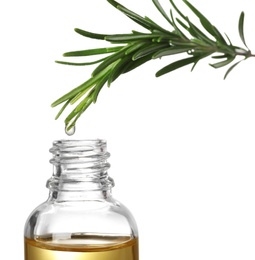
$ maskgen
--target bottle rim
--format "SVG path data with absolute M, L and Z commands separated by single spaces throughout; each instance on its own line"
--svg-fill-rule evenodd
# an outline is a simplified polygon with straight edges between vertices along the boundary
M 57 140 L 53 141 L 53 145 L 80 145 L 78 146 L 87 145 L 92 145 L 92 144 L 96 146 L 102 145 L 106 145 L 107 143 L 108 142 L 104 139 L 59 139 L 61 140 Z

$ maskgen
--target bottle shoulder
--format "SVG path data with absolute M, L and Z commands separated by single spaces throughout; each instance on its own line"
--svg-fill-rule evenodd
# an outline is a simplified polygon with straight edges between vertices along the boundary
M 25 236 L 29 238 L 33 237 L 35 235 L 44 235 L 50 233 L 75 233 L 83 232 L 116 233 L 124 233 L 137 235 L 137 227 L 134 219 L 131 213 L 125 205 L 111 197 L 104 200 L 93 200 L 65 202 L 47 201 L 39 205 L 29 216 L 25 226 Z
M 114 213 L 126 216 L 131 215 L 131 213 L 127 207 L 121 202 L 112 197 L 106 199 L 88 200 L 66 201 L 60 201 L 48 200 L 40 204 L 33 210 L 28 218 L 41 216 L 44 215 L 51 215 L 60 214 L 64 212 L 68 212 L 71 214 L 89 214 L 93 213 L 98 214 L 101 210 L 102 212 L 107 211 L 114 212 Z

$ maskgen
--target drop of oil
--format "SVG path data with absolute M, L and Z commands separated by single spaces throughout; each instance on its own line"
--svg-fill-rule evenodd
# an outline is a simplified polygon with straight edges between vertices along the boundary
M 193 54 L 195 50 L 194 49 L 190 49 L 189 51 L 188 49 L 188 54 Z
M 75 126 L 73 126 L 69 129 L 67 128 L 69 128 L 68 124 L 65 128 L 65 132 L 68 136 L 72 136 L 75 132 Z

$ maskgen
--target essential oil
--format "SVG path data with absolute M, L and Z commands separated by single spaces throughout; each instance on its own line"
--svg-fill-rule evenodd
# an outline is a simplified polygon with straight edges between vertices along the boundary
M 25 256 L 26 260 L 121 260 L 138 260 L 138 238 L 133 239 L 128 237 L 100 236 L 87 236 L 82 236 L 74 236 L 70 239 L 52 242 L 52 238 L 46 238 L 34 240 L 30 239 L 25 239 Z

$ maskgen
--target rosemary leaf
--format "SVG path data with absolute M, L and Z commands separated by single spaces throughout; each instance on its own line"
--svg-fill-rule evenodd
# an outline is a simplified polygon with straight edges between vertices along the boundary
M 107 0 L 108 2 L 116 8 L 117 8 L 121 5 L 119 3 L 113 0 Z
M 101 71 L 94 77 L 92 77 L 80 85 L 69 92 L 58 99 L 54 102 L 53 102 L 51 106 L 54 107 L 69 99 L 71 99 L 75 97 L 78 94 L 83 91 L 84 91 L 94 85 L 95 85 L 98 80 L 108 72 L 111 68 L 110 66 Z
M 152 44 L 147 46 L 143 48 L 141 48 L 136 52 L 134 54 L 132 58 L 133 61 L 134 59 L 134 61 L 149 54 L 152 54 L 160 50 L 165 47 L 169 46 L 169 44 L 167 43 L 165 44 Z
M 139 42 L 134 42 L 134 44 L 130 44 L 130 47 L 126 50 L 125 55 L 129 55 L 130 53 L 134 52 L 139 49 L 144 48 L 142 47 L 147 46 L 149 45 L 150 47 L 150 42 L 146 42 L 148 41 L 144 42 L 144 41 L 141 42 L 137 41 Z
M 174 28 L 177 34 L 181 36 L 181 38 L 186 40 L 187 42 L 188 40 L 188 38 L 178 27 L 173 16 L 172 10 L 170 10 L 170 16 L 172 21 L 172 25 Z
M 195 43 L 191 41 L 184 41 L 172 39 L 171 38 L 170 43 L 171 45 L 175 46 L 191 48 L 191 49 L 197 46 L 196 43 Z M 207 46 L 206 44 L 205 46 Z
M 76 28 L 73 30 L 79 34 L 86 37 L 96 39 L 104 40 L 104 39 L 106 35 L 94 33 L 79 29 L 80 28 Z
M 201 23 L 206 31 L 208 32 L 213 36 L 217 38 L 217 34 L 215 34 L 215 29 L 214 31 L 213 26 L 206 17 L 193 6 L 189 1 L 185 0 L 182 1 L 194 12 L 194 13 L 200 20 Z
M 242 61 L 244 60 L 241 60 L 237 62 L 230 67 L 227 71 L 224 76 L 224 79 L 226 79 L 226 78 L 231 71 Z
M 178 9 L 173 0 L 169 0 L 171 4 L 176 11 L 180 16 L 181 17 L 185 20 L 186 20 L 186 16 L 182 14 L 182 12 Z
M 190 50 L 190 47 L 186 48 L 178 47 L 167 47 L 169 48 L 162 49 L 155 53 L 152 58 L 154 59 L 163 57 L 164 56 L 172 55 L 181 53 L 186 52 Z
M 64 122 L 65 122 L 66 128 L 66 129 L 71 130 L 67 128 L 70 123 L 70 121 L 74 118 L 76 117 L 79 112 L 76 112 L 75 109 L 73 109 L 66 118 Z
M 66 119 L 65 122 L 67 132 L 68 131 L 72 129 L 74 127 L 75 127 L 76 122 L 79 118 L 85 111 L 90 105 L 92 103 L 92 99 L 91 98 L 87 100 L 87 101 L 79 111 L 76 111 L 76 109 L 73 110 Z
M 225 32 L 225 35 L 228 41 L 229 41 L 229 45 L 232 46 L 233 46 L 231 41 L 227 34 Z M 227 43 L 226 44 L 227 46 Z
M 93 49 L 77 51 L 67 52 L 62 55 L 65 57 L 75 57 L 88 56 L 100 54 L 104 54 L 111 53 L 121 50 L 124 46 L 117 46 L 119 47 L 115 47 L 101 48 Z
M 213 59 L 223 59 L 228 57 L 228 55 L 224 54 L 222 55 L 220 55 L 212 56 Z
M 87 93 L 88 93 L 88 91 L 92 90 L 90 89 L 94 87 L 94 85 L 95 84 L 91 85 L 79 93 L 73 98 L 71 99 L 70 104 L 72 105 L 76 102 L 83 96 Z
M 76 96 L 76 95 L 82 91 L 83 91 L 87 88 L 91 87 L 91 85 L 95 84 L 96 80 L 95 78 L 91 78 L 89 79 L 77 87 L 72 90 L 55 101 L 53 102 L 51 106 L 54 107 L 66 101 L 67 100 L 71 99 Z
M 147 62 L 151 60 L 152 59 L 151 54 L 145 56 L 141 58 L 138 58 L 140 59 L 134 61 L 133 59 L 132 62 L 131 62 L 127 64 L 126 65 L 124 69 L 123 67 L 123 74 L 131 71 L 142 65 Z
M 122 59 L 119 60 L 113 68 L 109 74 L 108 81 L 108 87 L 110 87 L 111 83 L 119 77 L 123 72 L 126 65 L 127 64 L 129 63 L 132 58 L 131 59 L 131 55 L 129 56 L 127 56 Z
M 92 101 L 92 99 L 91 97 L 93 97 L 94 89 L 93 89 L 76 107 L 74 111 L 77 113 L 83 111 L 84 111 L 84 107 L 87 107 L 89 103 L 90 105 Z
M 158 10 L 167 21 L 172 25 L 173 25 L 172 22 L 164 10 L 161 5 L 158 1 L 159 0 L 152 0 L 154 4 Z
M 219 68 L 227 65 L 232 62 L 235 58 L 235 56 L 228 56 L 227 59 L 226 59 L 223 61 L 217 63 L 211 64 L 210 65 L 215 68 Z
M 133 34 L 120 34 L 116 35 L 106 36 L 105 39 L 106 41 L 122 43 L 130 42 L 140 40 L 148 39 L 152 39 L 156 37 L 160 37 L 162 35 L 158 34 L 139 34 L 141 35 Z
M 106 68 L 110 65 L 111 65 L 119 59 L 125 56 L 125 51 L 129 48 L 124 48 L 123 50 L 114 54 L 113 54 L 104 60 L 92 73 L 92 75 L 93 77 L 100 73 L 100 72 Z
M 100 80 L 99 80 L 95 86 L 93 94 L 93 102 L 96 103 L 97 101 L 98 96 L 102 88 L 107 81 L 108 77 L 108 75 L 106 75 Z
M 152 29 L 153 27 L 152 31 L 158 30 L 156 31 L 166 33 L 168 34 L 172 34 L 167 30 L 166 30 L 157 24 L 152 20 L 148 17 L 146 15 L 144 19 L 149 22 L 149 23 L 151 26 Z
M 196 38 L 201 40 L 201 41 L 210 45 L 212 45 L 215 43 L 210 39 L 196 26 L 187 18 L 188 19 L 186 19 L 189 25 L 190 26 L 188 30 L 192 36 L 194 36 Z
M 212 29 L 214 32 L 215 39 L 219 42 L 221 42 L 221 43 L 226 45 L 227 44 L 223 36 L 222 35 L 215 26 L 212 26 Z
M 57 120 L 65 109 L 70 102 L 70 100 L 67 100 L 66 102 L 62 107 L 58 113 L 55 118 L 55 120 Z
M 176 20 L 186 31 L 190 31 L 187 29 L 189 28 L 186 24 L 185 26 L 185 22 L 184 24 L 179 18 L 176 18 Z M 186 17 L 185 20 L 187 19 Z
M 239 19 L 238 28 L 240 37 L 245 46 L 248 48 L 245 41 L 244 32 L 244 12 L 241 12 Z
M 84 66 L 91 65 L 102 62 L 102 61 L 106 59 L 104 58 L 94 61 L 90 62 L 76 63 L 78 62 L 71 62 L 59 61 L 55 61 L 56 63 L 66 65 L 80 66 Z
M 151 24 L 147 22 L 144 18 L 132 11 L 128 9 L 122 5 L 115 1 L 111 0 L 106 0 L 116 8 L 122 12 L 128 17 L 134 21 L 138 24 L 147 29 L 150 30 L 152 29 Z
M 172 71 L 180 68 L 189 64 L 193 63 L 197 61 L 197 57 L 191 57 L 189 58 L 184 59 L 180 60 L 179 60 L 168 65 L 163 68 L 156 73 L 156 77 L 158 77 L 168 73 Z

